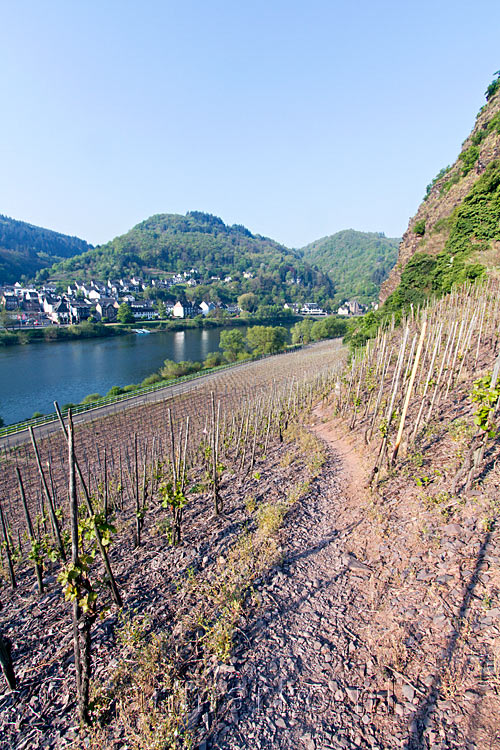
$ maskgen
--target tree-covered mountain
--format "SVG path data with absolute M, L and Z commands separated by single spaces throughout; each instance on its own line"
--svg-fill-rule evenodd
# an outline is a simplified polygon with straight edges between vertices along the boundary
M 428 186 L 423 200 L 416 214 L 411 220 L 402 240 L 396 265 L 381 289 L 381 300 L 393 309 L 398 309 L 411 303 L 417 304 L 430 295 L 441 295 L 450 291 L 453 284 L 475 279 L 491 272 L 497 274 L 500 266 L 500 71 L 486 91 L 486 102 L 477 115 L 475 124 L 455 162 L 440 171 Z
M 77 237 L 72 237 L 24 222 L 12 219 L 0 214 L 0 283 L 13 283 L 19 280 L 22 276 L 31 277 L 40 269 L 50 266 L 57 260 L 70 257 L 89 250 L 92 246 Z
M 400 238 L 387 238 L 384 233 L 361 232 L 348 229 L 315 241 L 302 248 L 301 253 L 306 261 L 318 267 L 333 279 L 336 289 L 336 301 L 341 302 L 349 297 L 366 304 L 377 300 L 382 282 L 386 279 L 396 260 Z
M 213 277 L 225 278 L 230 275 L 233 280 L 225 285 L 225 292 L 234 299 L 241 293 L 254 292 L 266 304 L 310 299 L 325 303 L 333 298 L 336 288 L 326 273 L 311 266 L 297 251 L 291 250 L 271 239 L 252 233 L 242 225 L 226 225 L 220 218 L 203 212 L 191 211 L 184 216 L 176 214 L 157 214 L 135 226 L 130 231 L 95 249 L 59 263 L 50 270 L 51 278 L 70 280 L 94 277 L 103 279 L 124 275 L 139 274 L 146 279 L 160 272 L 178 272 L 195 268 L 200 282 L 209 281 Z

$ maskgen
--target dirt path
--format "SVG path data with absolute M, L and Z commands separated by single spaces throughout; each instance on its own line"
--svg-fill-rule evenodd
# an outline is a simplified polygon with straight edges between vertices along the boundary
M 475 683 L 462 675 L 461 657 L 484 665 L 496 631 L 494 613 L 486 619 L 479 606 L 475 614 L 466 613 L 474 638 L 462 634 L 465 606 L 473 595 L 482 596 L 475 588 L 483 569 L 500 559 L 485 552 L 468 526 L 446 525 L 440 543 L 419 551 L 408 528 L 419 518 L 408 518 L 408 508 L 400 519 L 391 499 L 378 500 L 366 490 L 368 451 L 362 459 L 347 437 L 340 437 L 327 415 L 317 408 L 310 429 L 328 445 L 328 459 L 308 496 L 291 512 L 285 527 L 284 560 L 258 587 L 262 603 L 256 620 L 249 622 L 239 642 L 228 678 L 224 720 L 209 747 L 224 750 L 264 749 L 313 750 L 368 748 L 372 750 L 492 750 L 500 746 L 495 695 L 483 679 Z M 464 561 L 464 571 L 455 575 L 457 548 Z M 449 586 L 447 599 L 437 597 L 443 585 Z M 395 525 L 391 532 L 386 529 L 387 518 Z M 456 610 L 458 619 L 449 619 Z
M 362 486 L 363 472 L 349 446 L 336 440 L 325 425 L 318 421 L 312 429 L 330 445 L 329 458 L 308 499 L 291 514 L 287 522 L 284 564 L 259 586 L 262 606 L 257 620 L 250 625 L 236 652 L 232 688 L 228 691 L 226 722 L 215 737 L 213 747 L 235 750 L 247 748 L 293 748 L 311 750 L 317 748 L 400 747 L 403 737 L 394 736 L 394 744 L 380 739 L 380 729 L 373 724 L 371 713 L 378 699 L 374 696 L 370 703 L 360 700 L 369 687 L 369 665 L 356 658 L 359 644 L 351 622 L 352 615 L 362 603 L 357 601 L 356 578 L 370 576 L 370 570 L 362 561 L 345 554 L 346 538 L 361 519 L 353 515 L 350 523 L 346 523 L 344 510 L 349 496 Z

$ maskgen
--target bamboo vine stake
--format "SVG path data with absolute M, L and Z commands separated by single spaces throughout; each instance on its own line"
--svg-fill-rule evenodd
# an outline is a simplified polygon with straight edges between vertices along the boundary
M 439 371 L 437 380 L 434 389 L 430 405 L 426 416 L 425 423 L 428 424 L 433 410 L 436 399 L 439 389 L 439 387 L 444 370 L 447 359 L 448 351 L 453 338 L 455 327 L 456 329 L 456 322 L 454 322 L 450 331 L 448 335 Z
M 427 330 L 427 320 L 424 320 L 412 369 L 402 412 L 398 431 L 391 459 L 390 463 L 393 464 L 397 456 L 401 442 L 404 427 L 415 378 L 421 355 L 424 341 Z
M 381 402 L 385 384 L 385 379 L 389 365 L 391 360 L 393 350 L 391 346 L 389 354 L 384 364 L 384 368 L 381 375 L 380 386 L 374 411 L 369 430 L 367 437 L 368 444 L 371 441 L 374 427 L 379 410 Z
M 484 430 L 479 447 L 475 453 L 473 464 L 469 472 L 466 483 L 465 492 L 469 491 L 478 468 L 483 459 L 486 444 L 492 424 L 493 417 L 496 413 L 498 409 L 500 399 L 499 399 L 492 414 L 490 411 L 487 423 Z M 498 355 L 493 369 L 489 389 L 492 393 L 495 389 L 500 375 L 500 355 Z
M 387 412 L 386 418 L 385 433 L 382 439 L 377 459 L 370 476 L 369 485 L 373 482 L 375 475 L 379 471 L 385 456 L 387 448 L 390 426 L 392 421 L 394 404 L 396 396 L 399 386 L 399 382 L 404 360 L 404 355 L 406 348 L 407 341 L 410 329 L 406 326 L 400 348 L 399 356 L 394 378 L 394 384 L 392 390 L 391 397 Z
M 435 362 L 439 350 L 441 339 L 441 335 L 443 324 L 439 323 L 438 332 L 434 342 L 432 356 L 427 374 L 423 393 L 421 398 L 421 402 L 410 440 L 415 441 L 425 404 L 425 400 L 434 370 Z

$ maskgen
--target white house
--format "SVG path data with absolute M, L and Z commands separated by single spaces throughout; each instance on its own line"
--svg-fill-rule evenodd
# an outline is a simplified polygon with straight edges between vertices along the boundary
M 204 316 L 208 315 L 210 312 L 216 309 L 216 307 L 212 302 L 208 302 L 202 301 L 199 306 L 202 314 Z
M 317 316 L 325 316 L 328 314 L 324 310 L 315 303 L 304 303 L 301 309 L 301 314 L 306 315 Z
M 183 318 L 192 316 L 197 314 L 201 312 L 199 307 L 188 302 L 181 303 L 183 302 L 178 301 L 173 307 L 172 312 L 173 317 L 178 318 Z

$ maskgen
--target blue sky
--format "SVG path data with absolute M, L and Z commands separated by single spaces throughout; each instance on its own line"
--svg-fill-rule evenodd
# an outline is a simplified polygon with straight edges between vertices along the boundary
M 2 0 L 0 32 L 0 212 L 101 244 L 152 214 L 204 210 L 295 247 L 345 228 L 401 234 L 417 208 L 429 182 L 439 169 L 454 160 L 484 101 L 484 91 L 500 66 L 500 4 L 498 0 L 397 2 L 317 0 L 271 0 L 97 1 Z

